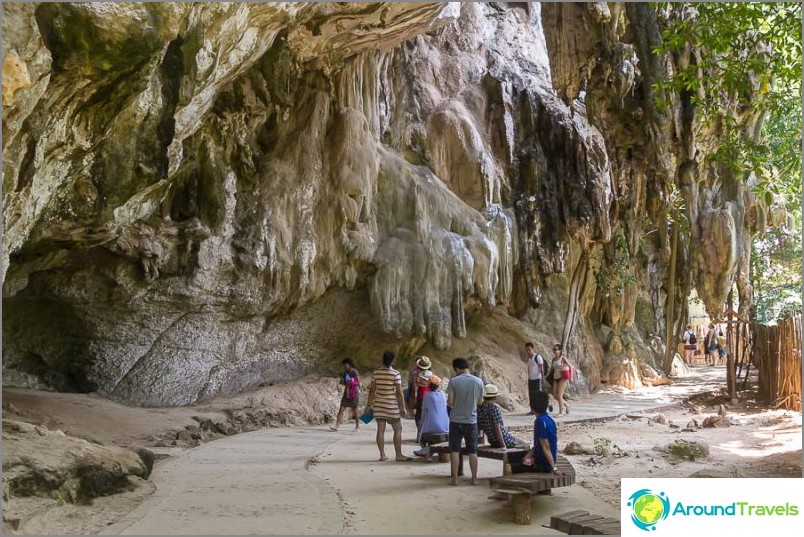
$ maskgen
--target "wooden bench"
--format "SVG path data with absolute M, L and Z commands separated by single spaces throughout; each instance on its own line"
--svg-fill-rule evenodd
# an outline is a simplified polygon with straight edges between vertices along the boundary
M 556 488 L 574 485 L 576 476 L 575 469 L 565 457 L 558 455 L 556 463 L 559 470 L 557 474 L 532 472 L 511 474 L 490 479 L 490 486 L 495 492 L 508 494 L 511 498 L 514 510 L 514 520 L 517 524 L 526 525 L 531 524 L 531 499 L 533 495 Z
M 619 535 L 621 532 L 620 521 L 612 518 L 602 517 L 583 511 L 571 511 L 563 514 L 551 516 L 550 523 L 550 528 L 572 535 Z
M 483 446 L 478 446 L 478 457 L 498 460 L 502 461 L 502 469 L 503 475 L 507 475 L 511 474 L 511 468 L 509 462 L 509 457 L 513 455 L 519 455 L 520 460 L 529 450 L 528 448 L 509 448 L 505 450 L 502 448 L 494 448 L 487 445 Z M 448 442 L 434 444 L 430 446 L 431 453 L 439 454 L 439 456 L 445 455 L 449 455 L 450 450 Z M 464 455 L 468 455 L 468 451 L 466 447 L 462 445 L 460 453 L 458 475 L 460 476 L 464 475 L 463 468 L 463 461 Z

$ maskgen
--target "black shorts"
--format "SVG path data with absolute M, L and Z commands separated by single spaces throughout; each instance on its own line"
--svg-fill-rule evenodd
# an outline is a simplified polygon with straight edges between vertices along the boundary
M 478 427 L 476 423 L 469 424 L 450 422 L 449 427 L 449 442 L 450 452 L 456 453 L 461 451 L 462 440 L 465 441 L 468 454 L 476 454 L 478 450 Z

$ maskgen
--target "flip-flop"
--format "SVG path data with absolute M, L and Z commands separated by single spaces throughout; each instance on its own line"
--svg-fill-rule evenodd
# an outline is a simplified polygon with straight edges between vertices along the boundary
M 379 459 L 379 463 L 380 462 L 388 461 L 388 458 L 386 457 L 382 457 Z
M 402 456 L 404 457 L 396 457 L 395 460 L 397 462 L 409 462 L 413 460 L 413 458 L 406 456 Z
M 334 432 L 338 432 L 340 430 L 334 427 L 331 426 L 329 427 L 330 431 Z

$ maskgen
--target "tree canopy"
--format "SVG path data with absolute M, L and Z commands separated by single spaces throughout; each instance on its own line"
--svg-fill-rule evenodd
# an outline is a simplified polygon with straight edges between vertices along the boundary
M 700 122 L 702 136 L 708 130 L 719 139 L 712 157 L 749 177 L 752 172 L 757 178 L 755 190 L 769 202 L 780 196 L 801 202 L 801 146 L 802 124 L 801 100 L 802 60 L 802 6 L 798 3 L 776 2 L 717 2 L 713 3 L 654 3 L 664 19 L 663 45 L 655 50 L 656 54 L 673 53 L 678 59 L 676 72 L 660 86 L 689 96 Z
M 754 288 L 754 318 L 760 322 L 770 322 L 790 311 L 800 311 L 802 306 L 802 220 L 801 215 L 802 177 L 802 5 L 798 3 L 717 2 L 713 3 L 653 3 L 664 21 L 663 44 L 653 51 L 658 54 L 673 53 L 677 68 L 670 78 L 657 84 L 660 88 L 685 96 L 694 107 L 700 130 L 698 135 L 712 137 L 712 158 L 733 170 L 737 176 L 753 184 L 754 193 L 763 197 L 768 204 L 785 205 L 790 216 L 786 226 L 769 230 L 753 240 L 750 278 Z

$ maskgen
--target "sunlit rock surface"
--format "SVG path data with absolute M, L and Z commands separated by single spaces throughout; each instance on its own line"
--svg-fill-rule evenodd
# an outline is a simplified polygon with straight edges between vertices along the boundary
M 735 179 L 698 166 L 686 116 L 655 109 L 649 89 L 670 60 L 649 57 L 658 24 L 646 7 L 605 4 L 343 3 L 181 3 L 3 4 L 3 366 L 39 375 L 57 389 L 101 392 L 140 405 L 177 405 L 324 370 L 346 353 L 374 362 L 385 344 L 413 350 L 427 344 L 439 360 L 448 363 L 455 340 L 490 330 L 482 319 L 491 309 L 517 318 L 548 340 L 561 339 L 569 282 L 581 251 L 592 256 L 581 295 L 582 313 L 569 345 L 584 374 L 573 390 L 595 389 L 600 381 L 634 385 L 638 361 L 657 366 L 663 349 L 650 341 L 664 332 L 663 308 L 669 255 L 667 204 L 670 183 L 678 178 L 693 228 L 679 255 L 676 291 L 681 301 L 693 284 L 711 311 L 719 309 L 734 278 L 746 292 L 749 234 L 771 218 Z M 605 284 L 617 278 L 627 281 L 619 290 Z M 712 246 L 723 263 L 708 263 Z

